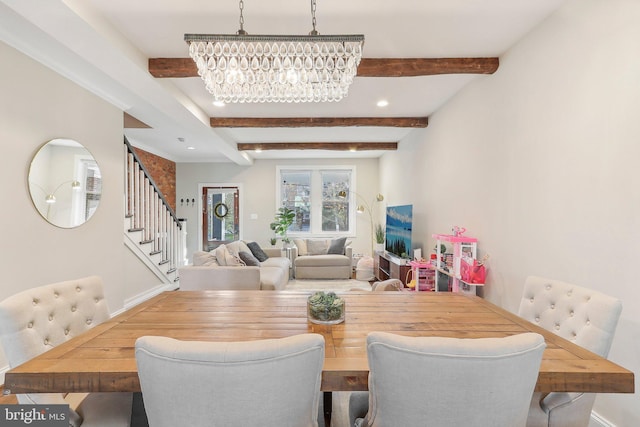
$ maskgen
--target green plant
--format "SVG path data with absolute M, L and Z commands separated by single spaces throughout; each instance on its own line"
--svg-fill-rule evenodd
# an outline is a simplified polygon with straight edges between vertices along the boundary
M 284 205 L 283 207 L 279 208 L 275 216 L 274 221 L 270 225 L 270 229 L 282 237 L 283 242 L 288 243 L 290 241 L 287 235 L 288 228 L 293 224 L 295 217 L 295 212 Z
M 326 293 L 322 291 L 318 291 L 308 298 L 308 313 L 312 319 L 324 322 L 336 321 L 340 319 L 344 316 L 344 301 L 333 292 Z
M 380 224 L 376 224 L 375 229 L 375 240 L 377 244 L 383 244 L 385 241 L 385 231 L 382 225 Z
M 277 241 L 277 238 L 273 237 L 271 238 L 270 239 L 270 243 L 273 247 L 276 243 Z

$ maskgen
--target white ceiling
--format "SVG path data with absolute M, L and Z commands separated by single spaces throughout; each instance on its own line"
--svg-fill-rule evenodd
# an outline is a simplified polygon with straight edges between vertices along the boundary
M 382 151 L 357 152 L 305 150 L 240 153 L 236 149 L 235 142 L 398 142 L 414 129 L 373 127 L 323 128 L 211 129 L 208 117 L 422 117 L 431 115 L 459 90 L 475 79 L 492 77 L 488 75 L 447 75 L 395 78 L 356 78 L 347 98 L 338 103 L 312 104 L 240 104 L 215 107 L 199 78 L 156 79 L 147 72 L 147 58 L 188 58 L 187 46 L 183 39 L 185 33 L 234 33 L 238 30 L 239 9 L 237 0 L 0 0 L 0 39 L 73 80 L 152 127 L 148 129 L 126 129 L 125 133 L 132 144 L 178 162 L 229 161 L 247 165 L 259 158 L 295 158 L 378 157 Z M 317 30 L 322 34 L 365 34 L 364 58 L 499 57 L 566 0 L 317 0 Z M 244 29 L 251 34 L 307 34 L 311 29 L 310 2 L 297 0 L 244 0 Z M 380 98 L 389 100 L 388 108 L 380 108 L 375 105 Z

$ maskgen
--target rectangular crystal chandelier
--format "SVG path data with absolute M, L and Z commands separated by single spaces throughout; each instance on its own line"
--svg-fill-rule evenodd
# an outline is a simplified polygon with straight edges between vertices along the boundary
M 207 89 L 213 96 L 215 101 L 230 103 L 259 102 L 317 102 L 338 101 L 347 95 L 349 87 L 357 73 L 357 67 L 361 61 L 364 35 L 319 35 L 315 28 L 315 0 L 311 0 L 313 30 L 307 35 L 248 35 L 243 28 L 243 0 L 240 0 L 240 29 L 236 35 L 185 34 L 184 39 L 189 45 L 189 52 Z

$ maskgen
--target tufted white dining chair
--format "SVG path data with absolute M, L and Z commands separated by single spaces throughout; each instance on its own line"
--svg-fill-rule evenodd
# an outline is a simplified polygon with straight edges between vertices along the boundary
M 422 425 L 480 427 L 497 426 L 524 427 L 530 400 L 536 383 L 543 352 L 546 346 L 543 336 L 535 333 L 526 333 L 500 338 L 463 339 L 438 337 L 408 337 L 382 332 L 371 332 L 367 338 L 367 351 L 370 369 L 369 382 L 368 405 L 363 408 L 357 405 L 367 393 L 352 393 L 350 404 L 350 418 L 356 427 L 418 426 Z
M 220 342 L 182 341 L 166 337 L 152 336 L 140 337 L 136 342 L 135 352 L 143 398 L 150 427 L 171 427 L 182 426 L 197 427 L 220 426 L 303 427 L 317 427 L 322 367 L 324 362 L 325 337 L 318 334 L 301 334 L 291 337 L 242 342 Z
M 594 353 L 606 358 L 608 354 L 622 308 L 621 301 L 602 293 L 560 281 L 533 276 L 526 279 L 518 315 Z M 527 427 L 586 427 L 589 423 L 591 410 L 597 394 L 591 393 L 563 393 L 556 392 L 547 394 L 535 393 L 531 402 Z
M 7 298 L 0 303 L 0 342 L 11 367 L 15 367 L 90 329 L 109 318 L 109 313 L 103 290 L 101 278 L 95 276 L 56 283 L 26 290 Z M 17 394 L 19 404 L 70 404 L 70 427 L 124 427 L 130 425 L 132 393 L 71 393 L 66 395 L 54 393 Z

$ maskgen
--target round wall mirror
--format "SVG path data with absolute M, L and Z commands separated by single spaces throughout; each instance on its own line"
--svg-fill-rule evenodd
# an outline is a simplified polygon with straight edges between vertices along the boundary
M 42 146 L 33 158 L 30 166 L 28 178 L 30 195 L 34 205 L 42 217 L 50 223 L 61 228 L 73 228 L 81 225 L 91 218 L 100 203 L 102 187 L 101 173 L 96 161 L 89 151 L 78 142 L 67 139 L 54 139 Z

